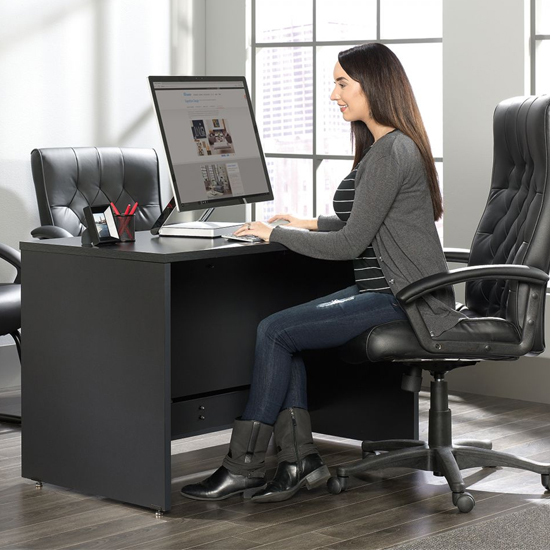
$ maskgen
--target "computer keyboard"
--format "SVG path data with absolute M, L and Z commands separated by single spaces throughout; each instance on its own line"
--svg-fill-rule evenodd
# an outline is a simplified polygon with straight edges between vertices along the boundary
M 226 235 L 222 235 L 222 238 L 230 240 L 234 240 L 239 241 L 255 243 L 256 242 L 264 242 L 262 241 L 264 240 L 259 237 L 251 235 L 247 235 L 239 236 L 233 234 L 230 234 Z

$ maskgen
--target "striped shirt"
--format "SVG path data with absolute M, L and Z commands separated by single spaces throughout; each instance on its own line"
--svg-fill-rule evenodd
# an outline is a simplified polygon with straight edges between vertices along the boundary
M 369 245 L 361 255 L 353 260 L 355 281 L 358 287 L 360 292 L 373 292 L 392 293 L 379 265 L 377 258 L 372 245 Z M 337 216 L 343 221 L 347 221 L 350 215 L 353 206 L 355 195 L 355 180 L 357 168 L 354 168 L 350 174 L 341 182 L 335 193 L 333 201 L 334 209 Z

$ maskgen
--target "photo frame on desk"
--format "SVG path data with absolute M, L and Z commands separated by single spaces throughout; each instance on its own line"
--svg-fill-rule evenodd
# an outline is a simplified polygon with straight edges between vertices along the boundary
M 97 246 L 98 245 L 119 242 L 119 236 L 112 209 L 110 205 L 106 205 L 88 206 L 84 208 L 84 213 L 86 220 L 88 233 L 92 244 Z

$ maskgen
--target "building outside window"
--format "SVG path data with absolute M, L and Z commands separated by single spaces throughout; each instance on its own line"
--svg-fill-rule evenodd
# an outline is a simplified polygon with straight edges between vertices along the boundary
M 307 217 L 333 213 L 332 200 L 335 189 L 351 169 L 353 159 L 349 124 L 343 120 L 340 111 L 329 98 L 333 87 L 333 69 L 340 51 L 365 42 L 381 42 L 391 48 L 401 60 L 410 79 L 426 126 L 440 176 L 442 164 L 442 0 L 340 0 L 337 4 L 329 0 L 250 0 L 252 31 L 251 58 L 252 92 L 257 120 L 275 196 L 274 202 L 256 204 L 256 219 L 264 220 L 276 213 L 286 211 Z

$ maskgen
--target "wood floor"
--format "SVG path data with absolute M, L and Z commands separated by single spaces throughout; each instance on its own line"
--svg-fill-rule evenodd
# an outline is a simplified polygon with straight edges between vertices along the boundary
M 522 509 L 549 495 L 544 492 L 539 475 L 511 469 L 471 469 L 463 473 L 477 504 L 470 514 L 460 514 L 454 507 L 445 481 L 427 473 L 395 468 L 353 479 L 348 490 L 337 496 L 328 494 L 324 487 L 309 491 L 303 490 L 291 501 L 274 504 L 254 504 L 236 497 L 220 503 L 193 502 L 182 498 L 178 492 L 181 485 L 199 480 L 217 468 L 226 450 L 229 431 L 174 442 L 172 451 L 173 490 L 173 510 L 158 520 L 153 512 L 101 498 L 72 492 L 47 484 L 40 490 L 35 489 L 34 483 L 20 477 L 20 428 L 0 423 L 0 548 L 19 549 L 52 549 L 56 548 L 87 549 L 200 549 L 207 550 L 257 549 L 354 549 L 369 550 L 389 548 L 407 541 L 456 528 Z M 550 405 L 546 405 L 466 394 L 454 394 L 451 398 L 455 438 L 493 439 L 494 448 L 542 461 L 550 461 Z M 316 442 L 329 467 L 358 459 L 360 455 L 358 442 L 317 437 Z M 427 393 L 421 392 L 421 436 L 425 438 L 428 404 Z M 0 411 L 3 399 L 10 400 L 14 396 L 4 392 L 0 397 Z M 270 475 L 275 465 L 272 457 L 268 461 Z

